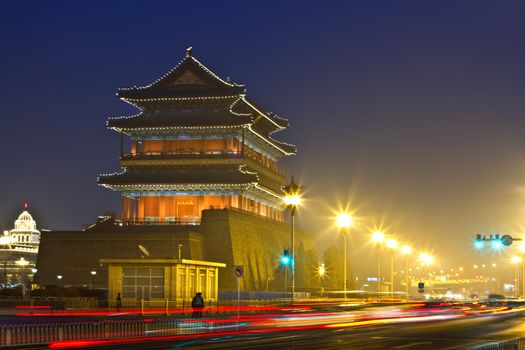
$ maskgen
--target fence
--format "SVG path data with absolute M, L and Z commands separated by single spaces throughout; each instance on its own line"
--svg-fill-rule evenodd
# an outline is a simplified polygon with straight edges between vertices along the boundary
M 220 319 L 165 319 L 157 320 L 153 319 L 129 320 L 109 320 L 53 323 L 38 323 L 7 325 L 0 325 L 0 347 L 45 344 L 56 341 L 106 339 L 117 339 L 150 336 L 180 335 L 200 333 L 219 332 L 238 327 L 237 320 L 228 318 Z
M 508 341 L 496 342 L 488 344 L 475 345 L 468 347 L 468 350 L 525 350 L 525 338 L 521 338 Z
M 224 317 L 238 313 L 239 311 L 246 312 L 257 312 L 261 311 L 274 310 L 288 304 L 290 300 L 241 300 L 238 305 L 237 300 L 206 301 L 203 313 L 207 317 L 213 318 L 218 317 Z M 173 316 L 178 315 L 185 317 L 193 312 L 191 305 L 191 301 L 185 300 L 170 301 L 166 300 L 140 300 L 134 305 L 126 305 L 126 308 L 121 309 L 122 312 L 139 312 L 144 315 L 164 314 Z M 115 310 L 114 304 L 110 309 Z
M 33 297 L 31 298 L 0 298 L 0 309 L 12 309 L 22 307 L 28 308 L 42 306 L 48 306 L 54 309 L 94 309 L 100 307 L 100 300 L 94 297 Z

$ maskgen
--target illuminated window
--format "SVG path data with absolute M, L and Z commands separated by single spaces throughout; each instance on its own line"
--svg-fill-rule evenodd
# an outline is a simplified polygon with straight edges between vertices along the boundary
M 216 291 L 215 286 L 215 273 L 214 271 L 210 271 L 209 274 L 209 292 L 208 294 L 210 298 L 215 298 Z
M 122 293 L 123 298 L 135 299 L 138 300 L 143 299 L 147 300 L 152 299 L 164 299 L 164 268 L 152 268 L 130 267 L 128 268 L 123 268 Z
M 186 287 L 185 282 L 185 277 L 186 277 L 185 273 L 185 269 L 179 269 L 178 273 L 177 282 L 177 298 L 181 299 L 184 298 L 184 291 Z

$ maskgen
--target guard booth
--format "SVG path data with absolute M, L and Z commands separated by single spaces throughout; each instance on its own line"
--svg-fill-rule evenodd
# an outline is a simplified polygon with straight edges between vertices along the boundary
M 100 259 L 99 263 L 108 269 L 108 300 L 110 306 L 115 303 L 118 293 L 121 293 L 122 306 L 136 307 L 142 298 L 150 306 L 161 305 L 167 300 L 174 302 L 191 301 L 196 292 L 201 292 L 206 302 L 215 302 L 218 298 L 218 288 L 219 268 L 227 267 L 224 263 L 195 260 L 180 259 Z

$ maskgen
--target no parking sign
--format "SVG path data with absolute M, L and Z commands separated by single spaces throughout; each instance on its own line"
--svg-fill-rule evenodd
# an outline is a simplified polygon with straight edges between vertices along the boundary
M 236 265 L 234 268 L 234 275 L 238 278 L 239 278 L 243 277 L 244 273 L 244 266 L 242 265 Z

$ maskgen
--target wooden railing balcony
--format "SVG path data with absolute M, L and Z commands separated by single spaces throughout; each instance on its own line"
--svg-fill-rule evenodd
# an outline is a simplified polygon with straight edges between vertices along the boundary
M 159 220 L 129 219 L 122 221 L 116 223 L 116 225 L 121 226 L 164 226 L 187 225 L 200 225 L 200 218 L 197 217 L 193 218 L 171 218 L 166 220 L 160 221 Z
M 215 150 L 203 151 L 187 149 L 188 150 L 182 150 L 170 152 L 143 152 L 131 154 L 121 154 L 121 160 L 146 159 L 166 158 L 169 159 L 186 159 L 207 157 L 220 158 L 239 158 L 243 156 L 242 152 L 237 151 L 223 150 Z
M 122 161 L 145 160 L 162 160 L 197 159 L 205 158 L 210 159 L 237 159 L 246 158 L 265 169 L 275 172 L 281 176 L 285 176 L 285 172 L 279 168 L 265 164 L 253 157 L 240 151 L 222 150 L 215 150 L 201 151 L 189 149 L 184 150 L 179 150 L 175 152 L 143 152 L 128 154 L 121 154 L 120 159 Z

